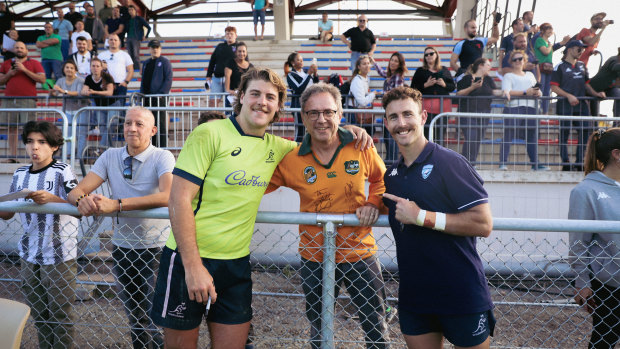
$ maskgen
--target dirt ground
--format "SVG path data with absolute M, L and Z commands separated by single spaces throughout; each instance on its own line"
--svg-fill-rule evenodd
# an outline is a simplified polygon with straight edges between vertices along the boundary
M 493 300 L 496 304 L 495 315 L 497 322 L 495 333 L 491 343 L 492 347 L 503 348 L 527 347 L 532 348 L 586 348 L 590 329 L 590 321 L 583 311 L 572 305 L 565 304 L 569 299 L 570 287 L 564 281 L 512 280 L 497 277 L 490 280 Z M 293 268 L 272 268 L 268 270 L 257 270 L 253 271 L 254 289 L 253 303 L 254 311 L 254 342 L 256 348 L 307 348 L 308 324 L 304 314 L 304 300 L 298 275 Z M 77 315 L 75 327 L 75 348 L 130 348 L 129 330 L 122 305 L 111 289 L 100 288 L 90 300 L 77 301 L 74 308 Z M 340 299 L 336 307 L 335 338 L 337 348 L 363 348 L 363 334 L 356 319 L 351 315 L 355 312 L 346 299 Z M 17 266 L 9 262 L 0 263 L 0 297 L 23 301 L 18 282 L 9 280 L 17 277 Z M 390 348 L 405 348 L 396 318 L 389 326 Z M 29 321 L 24 332 L 22 348 L 37 348 L 37 338 L 35 326 Z M 397 297 L 397 280 L 387 275 L 386 284 L 388 297 Z M 207 328 L 203 324 L 200 348 L 208 348 Z

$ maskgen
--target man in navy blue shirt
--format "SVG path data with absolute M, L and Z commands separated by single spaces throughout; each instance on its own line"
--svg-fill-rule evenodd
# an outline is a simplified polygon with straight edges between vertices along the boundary
M 388 169 L 384 177 L 386 188 L 384 202 L 389 210 L 389 222 L 395 238 L 400 281 L 399 288 L 399 316 L 401 329 L 409 348 L 441 347 L 444 337 L 457 347 L 489 348 L 489 336 L 493 333 L 495 321 L 492 311 L 493 307 L 481 259 L 476 250 L 476 237 L 489 237 L 492 227 L 492 218 L 487 194 L 483 186 L 483 181 L 464 157 L 455 152 L 428 141 L 423 134 L 427 113 L 422 107 L 421 92 L 407 87 L 398 87 L 388 92 L 383 99 L 383 106 L 386 111 L 385 125 L 397 144 L 402 155 L 401 159 Z
M 459 81 L 464 75 L 469 65 L 473 63 L 477 59 L 482 57 L 482 54 L 485 47 L 492 45 L 499 40 L 499 35 L 498 22 L 494 21 L 492 29 L 492 38 L 477 37 L 477 25 L 475 19 L 471 19 L 465 22 L 464 27 L 467 37 L 467 38 L 458 42 L 455 46 L 451 55 L 450 62 L 450 67 L 456 72 L 455 81 Z M 495 11 L 491 14 L 495 19 Z
M 597 92 L 590 86 L 588 72 L 585 64 L 578 60 L 586 45 L 581 40 L 571 40 L 566 45 L 564 56 L 561 63 L 555 67 L 551 77 L 551 89 L 559 98 L 556 107 L 556 115 L 579 116 L 589 116 L 589 107 L 586 100 L 577 98 L 586 96 L 586 92 L 591 96 L 605 98 L 604 92 Z M 562 171 L 583 171 L 583 155 L 585 151 L 588 136 L 593 130 L 592 122 L 586 121 L 560 120 L 560 154 L 563 165 Z M 576 161 L 574 165 L 570 165 L 567 142 L 572 129 L 576 129 L 578 141 L 575 153 Z
M 172 85 L 173 73 L 170 61 L 161 55 L 162 50 L 160 40 L 151 40 L 148 44 L 152 56 L 144 62 L 141 74 L 142 78 L 141 80 L 140 93 L 147 95 L 164 95 L 169 94 Z M 155 117 L 155 125 L 158 129 L 158 133 L 152 137 L 152 145 L 159 147 L 167 147 L 167 119 L 165 111 L 153 111 Z M 143 102 L 143 106 L 162 107 L 167 107 L 167 98 L 164 96 L 146 97 Z

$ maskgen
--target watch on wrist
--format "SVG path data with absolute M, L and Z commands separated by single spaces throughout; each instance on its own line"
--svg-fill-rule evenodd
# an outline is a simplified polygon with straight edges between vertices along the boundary
M 129 82 L 129 81 L 126 80 L 124 81 L 128 86 Z

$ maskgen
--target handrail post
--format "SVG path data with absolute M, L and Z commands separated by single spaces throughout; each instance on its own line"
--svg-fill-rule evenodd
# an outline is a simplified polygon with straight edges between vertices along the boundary
M 336 250 L 335 239 L 337 233 L 336 229 L 336 225 L 333 219 L 333 214 L 331 220 L 321 219 L 321 214 L 317 214 L 317 221 L 323 225 L 324 246 L 323 253 L 322 295 L 321 324 L 320 335 L 321 333 L 321 349 L 334 349 L 334 324 L 335 284 L 336 286 L 335 275 L 336 266 L 335 255 Z M 341 225 L 342 221 L 338 223 Z

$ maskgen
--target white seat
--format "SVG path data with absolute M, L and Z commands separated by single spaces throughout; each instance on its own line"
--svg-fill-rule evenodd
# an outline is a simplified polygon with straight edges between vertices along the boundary
M 0 319 L 0 338 L 3 338 L 0 342 L 0 349 L 19 349 L 21 341 L 23 330 L 30 313 L 30 307 L 22 303 L 6 299 L 0 298 Z

